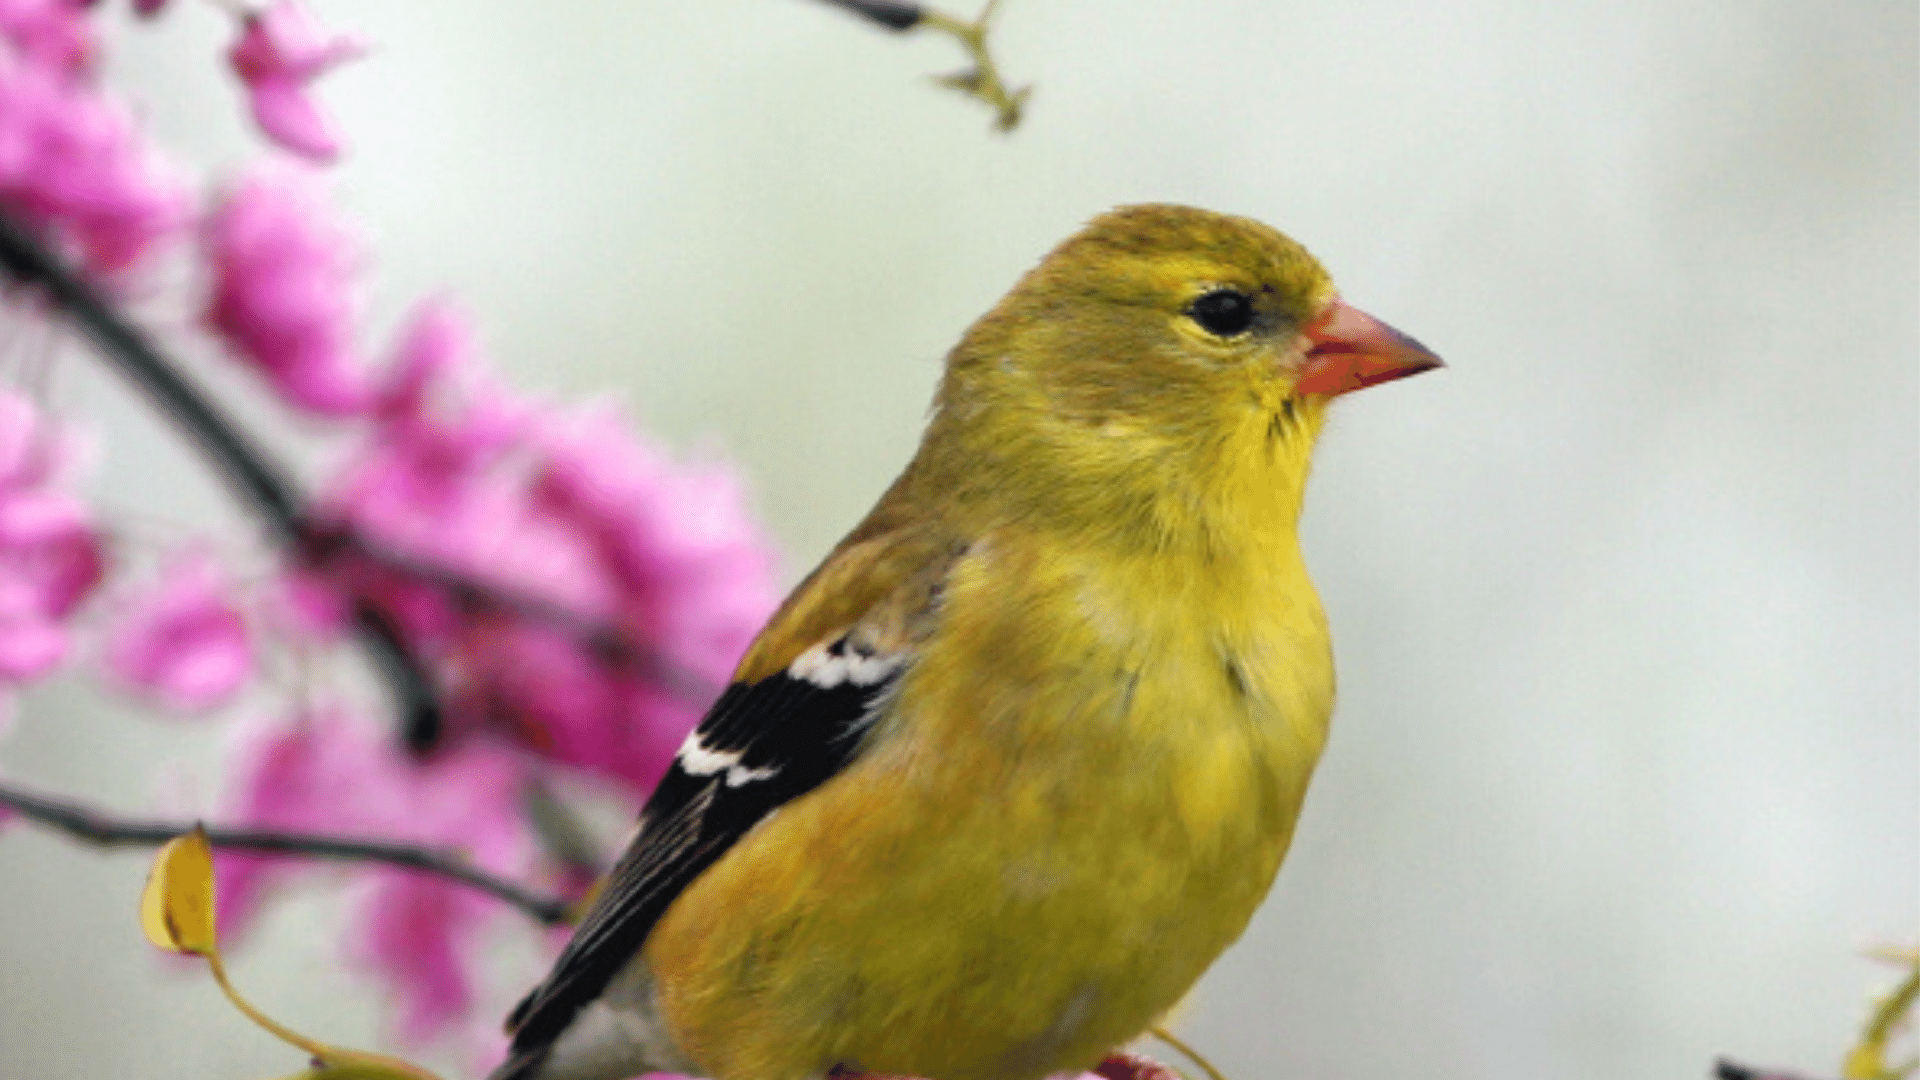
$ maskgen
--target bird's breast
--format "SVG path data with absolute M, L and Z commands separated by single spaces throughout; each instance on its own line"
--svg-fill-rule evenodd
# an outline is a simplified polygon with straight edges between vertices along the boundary
M 974 755 L 1000 760 L 1002 771 L 1027 773 L 1024 783 L 1075 789 L 1061 799 L 1077 804 L 1101 801 L 1096 795 L 1155 801 L 1187 830 L 1190 843 L 1228 835 L 1248 819 L 1264 830 L 1288 830 L 1326 733 L 1333 695 L 1331 654 L 1321 606 L 1292 543 L 1275 543 L 1234 564 L 1198 564 L 1192 559 L 1112 556 L 1043 546 L 1044 555 L 985 551 L 982 562 L 955 573 L 939 636 L 917 663 L 903 699 L 915 702 L 920 713 L 899 726 L 929 744 L 930 761 Z M 992 672 L 992 678 L 961 678 L 964 672 Z
M 782 809 L 775 827 L 752 833 L 690 888 L 648 943 L 681 1043 L 725 1076 L 782 1076 L 847 1061 L 869 1071 L 963 1080 L 1018 1080 L 1085 1066 L 1168 1010 L 1244 927 L 1276 873 L 1323 737 L 1332 688 L 1318 606 L 1303 578 L 1244 579 L 1231 589 L 1083 558 L 1034 557 L 979 544 L 947 582 L 938 629 L 906 673 L 866 752 L 838 779 Z M 724 999 L 737 1003 L 726 1025 L 703 1028 L 686 1019 L 685 1002 Z

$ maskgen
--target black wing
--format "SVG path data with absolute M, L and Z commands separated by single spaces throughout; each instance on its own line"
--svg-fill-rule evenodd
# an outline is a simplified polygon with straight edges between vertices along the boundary
M 683 747 L 641 814 L 639 831 L 547 978 L 519 1003 L 508 1020 L 515 1056 L 550 1045 L 583 1007 L 595 999 L 639 950 L 662 914 L 682 890 L 771 811 L 822 784 L 854 759 L 880 699 L 896 681 L 906 658 L 872 654 L 843 636 L 808 651 L 786 671 L 750 684 L 730 685 Z

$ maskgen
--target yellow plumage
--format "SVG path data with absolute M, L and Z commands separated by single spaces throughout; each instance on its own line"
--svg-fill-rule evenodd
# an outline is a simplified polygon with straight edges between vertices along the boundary
M 1334 683 L 1326 625 L 1298 548 L 1296 527 L 1313 444 L 1331 394 L 1433 366 L 1431 354 L 1338 302 L 1324 270 L 1297 244 L 1253 221 L 1175 207 L 1146 205 L 1105 215 L 1042 261 L 953 351 L 921 450 L 875 509 L 784 605 L 744 660 L 735 681 L 747 685 L 801 671 L 806 651 L 841 634 L 901 661 L 857 757 L 748 831 L 667 906 L 639 954 L 653 1005 L 678 1052 L 719 1080 L 810 1080 L 835 1067 L 948 1080 L 1028 1080 L 1089 1066 L 1162 1016 L 1245 926 L 1279 868 L 1327 729 Z

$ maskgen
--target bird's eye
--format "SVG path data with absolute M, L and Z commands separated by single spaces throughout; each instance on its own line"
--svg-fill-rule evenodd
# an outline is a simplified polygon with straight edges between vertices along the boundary
M 1244 332 L 1250 327 L 1254 319 L 1253 302 L 1247 295 L 1236 290 L 1222 288 L 1206 293 L 1194 301 L 1188 310 L 1188 315 L 1208 332 L 1221 337 L 1232 337 Z

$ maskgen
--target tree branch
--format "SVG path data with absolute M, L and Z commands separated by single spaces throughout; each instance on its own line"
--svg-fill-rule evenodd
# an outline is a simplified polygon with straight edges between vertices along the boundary
M 89 285 L 5 214 L 0 212 L 0 266 L 22 283 L 40 287 L 52 302 L 96 347 L 97 351 L 170 416 L 204 452 L 218 472 L 254 507 L 281 544 L 297 548 L 309 531 L 302 493 L 258 444 L 212 404 L 210 396 L 167 359 Z M 404 741 L 419 753 L 431 748 L 441 728 L 441 714 L 432 685 L 389 621 L 373 604 L 355 597 L 354 618 L 361 640 L 394 693 L 402 712 Z
M 1813 1080 L 1813 1078 L 1799 1074 L 1742 1065 L 1725 1058 L 1716 1060 L 1713 1076 L 1718 1080 Z
M 302 562 L 317 569 L 336 568 L 345 555 L 439 586 L 464 607 L 511 613 L 559 630 L 603 663 L 622 669 L 702 708 L 719 692 L 705 679 L 617 630 L 540 598 L 480 581 L 433 561 L 395 550 L 340 523 L 320 523 L 305 510 L 306 498 L 259 444 L 213 404 L 211 398 L 88 285 L 0 212 L 0 266 L 22 282 L 39 286 L 105 357 L 175 420 L 204 452 L 215 468 L 266 521 L 272 536 Z M 357 634 L 401 707 L 403 741 L 418 754 L 432 750 L 442 729 L 442 712 L 431 680 L 387 614 L 363 595 L 350 594 Z
M 987 28 L 999 0 L 988 0 L 978 17 L 971 22 L 904 0 L 821 0 L 830 5 L 849 12 L 898 34 L 922 27 L 946 34 L 958 41 L 974 65 L 970 69 L 936 79 L 940 84 L 974 97 L 996 110 L 995 129 L 1007 133 L 1019 124 L 1031 87 L 1010 88 L 1004 83 L 987 46 Z
M 867 19 L 887 29 L 897 32 L 909 30 L 920 23 L 924 16 L 922 5 L 895 0 L 822 0 L 827 3 Z
M 551 628 L 572 639 L 584 653 L 611 667 L 627 669 L 630 674 L 702 709 L 717 697 L 721 688 L 657 650 L 648 648 L 617 628 L 589 618 L 545 598 L 491 582 L 484 582 L 432 560 L 396 549 L 342 524 L 313 528 L 304 545 L 303 560 L 321 570 L 360 558 L 373 567 L 398 573 L 443 589 L 456 605 L 466 609 L 508 613 Z
M 491 895 L 548 927 L 569 923 L 573 904 L 562 898 L 539 895 L 516 883 L 479 870 L 453 850 L 429 848 L 386 841 L 241 828 L 207 828 L 208 840 L 218 849 L 346 861 L 374 862 L 443 877 Z M 193 823 L 119 819 L 74 803 L 0 784 L 0 803 L 31 820 L 66 833 L 70 837 L 100 847 L 157 846 L 191 830 Z

